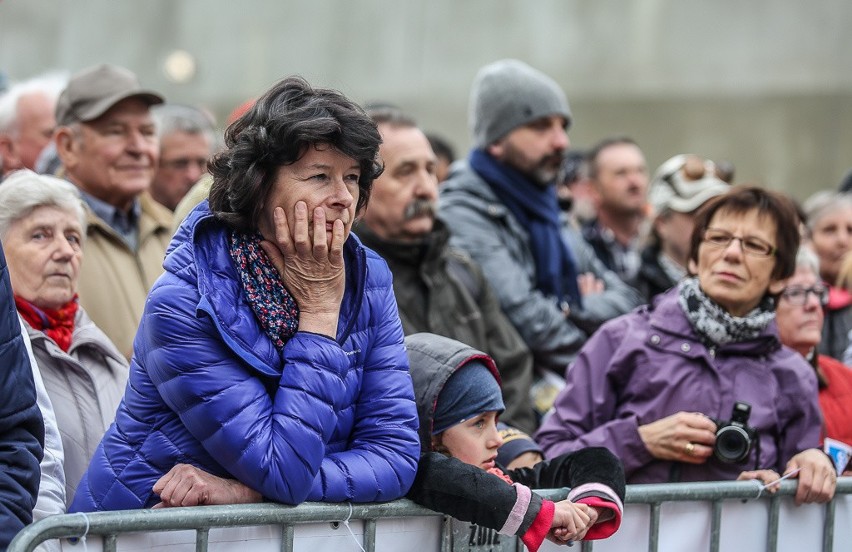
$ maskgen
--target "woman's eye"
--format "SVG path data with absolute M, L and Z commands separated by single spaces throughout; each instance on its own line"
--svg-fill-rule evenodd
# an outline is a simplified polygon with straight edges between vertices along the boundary
M 312 176 L 311 178 L 315 180 L 323 181 L 327 180 L 327 175 L 323 173 L 319 174 L 317 174 Z
M 358 174 L 350 174 L 345 177 L 346 182 L 352 182 L 357 183 L 360 177 Z
M 65 237 L 69 243 L 73 245 L 80 245 L 81 241 L 80 237 L 76 235 L 69 235 Z

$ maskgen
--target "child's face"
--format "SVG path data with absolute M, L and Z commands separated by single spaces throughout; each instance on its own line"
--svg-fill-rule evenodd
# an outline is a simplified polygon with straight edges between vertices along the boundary
M 494 467 L 498 448 L 504 442 L 496 427 L 497 411 L 491 411 L 479 415 L 471 419 L 451 427 L 442 433 L 442 443 L 452 456 L 464 462 L 487 470 Z

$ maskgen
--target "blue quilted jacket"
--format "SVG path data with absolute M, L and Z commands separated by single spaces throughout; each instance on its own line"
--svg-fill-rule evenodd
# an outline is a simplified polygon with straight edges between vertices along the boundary
M 151 290 L 135 341 L 128 384 L 114 422 L 103 438 L 76 493 L 71 511 L 111 510 L 150 507 L 160 501 L 151 487 L 177 463 L 188 463 L 221 477 L 235 478 L 273 501 L 296 504 L 306 501 L 388 501 L 405 495 L 414 478 L 419 454 L 418 421 L 391 277 L 385 262 L 351 235 L 345 244 L 346 284 L 336 340 L 316 334 L 298 331 L 280 352 L 263 331 L 246 300 L 228 248 L 228 230 L 213 218 L 205 202 L 191 213 L 172 241 L 164 264 L 166 271 Z
M 36 392 L 32 370 L 14 301 L 4 251 L 0 244 L 0 550 L 5 550 L 18 531 L 33 520 L 32 512 L 38 495 L 40 477 L 40 462 L 43 456 L 44 424 L 36 399 Z M 415 434 L 419 454 L 419 442 Z

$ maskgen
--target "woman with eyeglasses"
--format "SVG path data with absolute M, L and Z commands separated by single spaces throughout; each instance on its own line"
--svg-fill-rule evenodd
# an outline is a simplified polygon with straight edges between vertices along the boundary
M 801 247 L 797 256 L 796 271 L 779 297 L 776 312 L 778 330 L 782 343 L 801 354 L 811 365 L 816 373 L 819 389 L 819 400 L 824 422 L 824 436 L 852 445 L 852 369 L 834 358 L 818 353 L 824 318 L 823 308 L 829 301 L 829 288 L 821 282 L 818 257 L 810 248 Z
M 782 347 L 775 324 L 775 298 L 784 288 L 786 279 L 793 275 L 799 240 L 797 211 L 792 201 L 781 194 L 756 187 L 736 187 L 704 204 L 696 215 L 688 262 L 689 276 L 649 305 L 607 323 L 587 342 L 566 374 L 566 385 L 556 399 L 553 412 L 535 435 L 549 457 L 591 446 L 606 446 L 623 461 L 628 483 L 757 479 L 769 483 L 781 474 L 794 472 L 799 481 L 795 502 L 825 502 L 835 494 L 836 474 L 829 458 L 819 450 L 821 424 L 814 371 L 800 355 Z M 731 418 L 738 418 L 744 434 L 735 442 L 741 453 L 732 456 L 728 437 Z M 716 440 L 719 429 L 723 429 L 727 438 Z
M 820 191 L 810 197 L 804 202 L 803 206 L 810 243 L 819 260 L 820 276 L 829 288 L 829 298 L 824 308 L 825 318 L 822 331 L 821 352 L 838 360 L 842 360 L 844 351 L 848 344 L 848 335 L 852 327 L 852 295 L 838 281 L 842 271 L 842 265 L 852 247 L 852 195 L 846 193 L 842 194 L 829 191 Z

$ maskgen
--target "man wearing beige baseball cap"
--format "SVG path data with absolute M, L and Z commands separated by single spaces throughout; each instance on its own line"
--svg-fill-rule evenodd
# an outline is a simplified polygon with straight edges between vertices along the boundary
M 159 94 L 141 87 L 136 76 L 125 68 L 103 64 L 75 73 L 58 99 L 56 112 L 57 128 L 54 139 L 64 170 L 63 176 L 79 188 L 88 207 L 87 239 L 79 283 L 80 303 L 124 355 L 129 357 L 147 293 L 162 270 L 163 257 L 170 239 L 171 212 L 149 197 L 148 190 L 157 168 L 159 152 L 157 133 L 149 108 L 164 101 Z

